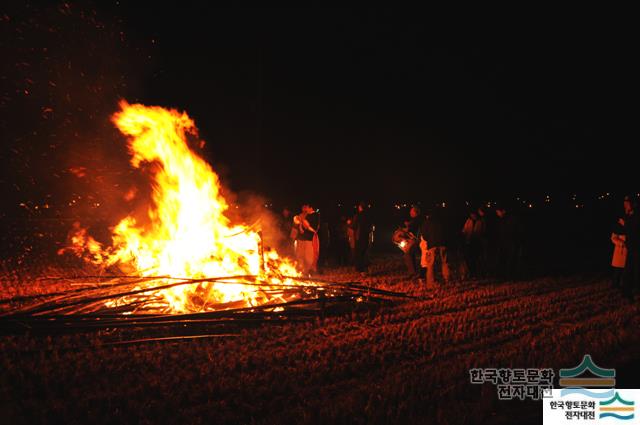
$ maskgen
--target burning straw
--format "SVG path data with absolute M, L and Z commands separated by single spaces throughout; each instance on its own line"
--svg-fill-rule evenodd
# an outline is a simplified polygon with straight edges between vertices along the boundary
M 366 308 L 410 297 L 405 294 L 370 287 L 354 282 L 345 283 L 313 280 L 299 277 L 287 277 L 298 282 L 294 285 L 286 284 L 264 286 L 255 275 L 243 275 L 212 278 L 192 279 L 163 277 L 115 276 L 99 276 L 93 281 L 85 276 L 76 278 L 59 278 L 69 282 L 86 284 L 85 288 L 77 288 L 64 292 L 35 296 L 29 299 L 14 299 L 12 311 L 0 315 L 0 324 L 5 333 L 33 332 L 37 333 L 82 332 L 109 329 L 143 329 L 167 332 L 197 332 L 229 333 L 229 328 L 238 329 L 242 327 L 313 319 L 324 316 L 328 312 L 348 311 L 357 308 Z M 172 314 L 170 307 L 158 293 L 163 290 L 182 285 L 199 285 L 213 282 L 220 284 L 242 284 L 256 287 L 258 291 L 262 291 L 270 300 L 259 305 L 246 306 L 243 301 L 204 304 L 200 312 Z M 145 288 L 134 289 L 141 281 L 145 281 Z

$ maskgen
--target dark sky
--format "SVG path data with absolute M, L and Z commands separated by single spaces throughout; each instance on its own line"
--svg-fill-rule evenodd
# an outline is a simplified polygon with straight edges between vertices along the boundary
M 482 197 L 633 189 L 634 160 L 625 151 L 629 136 L 624 129 L 631 120 L 629 76 L 635 71 L 630 33 L 600 17 L 529 21 L 523 16 L 465 21 L 455 15 L 444 16 L 417 9 L 220 9 L 205 5 L 165 2 L 116 2 L 51 4 L 16 2 L 1 13 L 3 60 L 0 107 L 4 144 L 2 182 L 11 202 L 77 190 L 65 168 L 87 166 L 94 182 L 122 185 L 124 156 L 124 142 L 108 122 L 119 98 L 185 109 L 194 119 L 207 143 L 204 154 L 234 191 L 250 190 L 280 200 L 316 199 L 321 201 L 364 198 L 386 200 Z M 110 195 L 96 190 L 97 201 Z M 56 173 L 61 182 L 49 183 Z

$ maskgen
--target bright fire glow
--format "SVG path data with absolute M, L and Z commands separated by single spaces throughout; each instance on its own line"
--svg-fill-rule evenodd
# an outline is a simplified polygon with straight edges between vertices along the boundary
M 145 217 L 136 218 L 130 215 L 121 220 L 113 230 L 111 246 L 103 247 L 78 226 L 71 251 L 98 265 L 109 266 L 117 264 L 131 273 L 144 276 L 167 276 L 183 278 L 199 278 L 248 275 L 257 276 L 256 281 L 265 286 L 246 285 L 241 283 L 220 283 L 204 282 L 198 285 L 177 286 L 159 291 L 169 305 L 172 312 L 202 311 L 214 304 L 245 300 L 247 307 L 269 301 L 262 288 L 278 284 L 295 284 L 287 276 L 299 276 L 298 272 L 289 260 L 279 258 L 275 251 L 269 251 L 262 259 L 259 250 L 260 238 L 258 233 L 243 225 L 232 225 L 225 215 L 228 205 L 222 196 L 218 177 L 209 165 L 189 148 L 186 136 L 198 134 L 194 122 L 184 113 L 159 107 L 149 107 L 139 104 L 131 105 L 123 101 L 120 105 L 121 109 L 112 118 L 115 125 L 127 137 L 132 167 L 139 168 L 144 164 L 152 164 L 152 200 Z

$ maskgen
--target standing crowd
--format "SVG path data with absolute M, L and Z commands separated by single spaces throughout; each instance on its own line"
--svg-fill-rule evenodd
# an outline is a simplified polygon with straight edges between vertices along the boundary
M 330 229 L 329 223 L 320 219 L 320 212 L 312 207 L 310 203 L 303 204 L 298 214 L 292 215 L 288 208 L 284 208 L 280 220 L 280 232 L 285 242 L 281 248 L 284 254 L 295 258 L 301 271 L 305 276 L 322 273 L 322 265 L 327 263 L 329 251 L 333 254 L 336 264 L 340 266 L 351 264 L 363 275 L 367 273 L 369 263 L 368 252 L 373 240 L 374 228 L 369 211 L 369 206 L 364 202 L 358 202 L 354 216 L 348 217 L 342 216 L 337 224 Z
M 493 210 L 489 210 L 482 207 L 470 212 L 460 227 L 456 226 L 445 214 L 443 208 L 436 208 L 423 215 L 419 206 L 412 206 L 409 212 L 409 218 L 394 232 L 394 241 L 403 252 L 405 266 L 410 278 L 426 280 L 427 286 L 433 286 L 438 282 L 446 284 L 453 278 L 460 280 L 472 278 L 494 278 L 513 279 L 521 276 L 524 241 L 524 227 L 518 217 L 509 213 L 505 207 L 498 207 Z
M 408 216 L 394 232 L 392 240 L 402 251 L 404 264 L 409 278 L 427 282 L 427 286 L 449 283 L 453 280 L 483 279 L 513 280 L 523 277 L 526 230 L 523 220 L 504 206 L 490 208 L 482 206 L 469 212 L 463 220 L 455 220 L 445 212 L 445 208 L 436 207 L 423 213 L 419 206 L 411 206 Z M 322 266 L 331 261 L 337 266 L 352 265 L 356 271 L 364 275 L 368 273 L 370 247 L 373 241 L 375 230 L 367 202 L 359 202 L 352 216 L 343 215 L 333 223 L 320 219 L 320 212 L 306 202 L 295 215 L 286 207 L 280 217 L 280 232 L 286 243 L 280 248 L 286 256 L 295 258 L 303 274 L 310 275 L 322 273 Z M 620 289 L 626 298 L 631 299 L 640 286 L 640 217 L 636 211 L 638 206 L 635 198 L 626 195 L 623 202 L 623 212 L 615 221 L 610 237 L 613 247 L 613 253 L 611 261 L 613 286 Z

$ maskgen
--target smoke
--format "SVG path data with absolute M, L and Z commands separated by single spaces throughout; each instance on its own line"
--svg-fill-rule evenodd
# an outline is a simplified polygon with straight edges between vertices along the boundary
M 285 230 L 286 224 L 280 213 L 273 209 L 272 201 L 261 195 L 248 191 L 243 191 L 236 194 L 232 192 L 227 188 L 223 188 L 223 195 L 229 204 L 229 208 L 226 214 L 233 224 L 244 224 L 253 228 L 254 230 L 262 232 L 262 238 L 266 249 L 275 249 L 280 253 L 285 252 L 284 246 L 289 240 L 289 236 Z
M 129 39 L 121 23 L 114 17 L 102 16 L 88 7 L 68 3 L 46 6 L 23 2 L 5 4 L 1 19 L 0 53 L 3 59 L 0 65 L 0 130 L 4 138 L 1 150 L 0 185 L 4 198 L 0 208 L 4 251 L 0 256 L 15 256 L 24 250 L 35 251 L 40 245 L 51 253 L 58 248 L 50 242 L 64 240 L 64 234 L 75 219 L 95 224 L 115 215 L 124 215 L 122 197 L 131 188 L 125 183 L 136 179 L 127 166 L 128 158 L 125 144 L 109 118 L 116 109 L 118 100 L 135 94 L 137 77 L 149 64 L 143 47 L 135 46 Z

